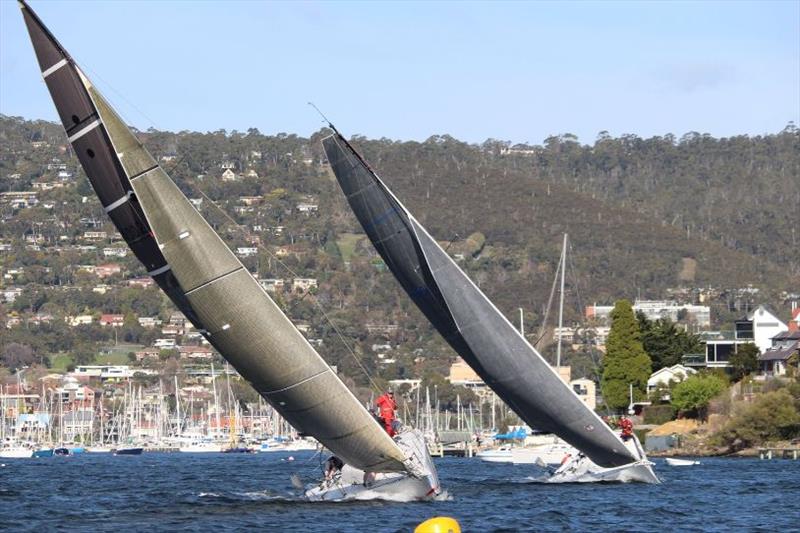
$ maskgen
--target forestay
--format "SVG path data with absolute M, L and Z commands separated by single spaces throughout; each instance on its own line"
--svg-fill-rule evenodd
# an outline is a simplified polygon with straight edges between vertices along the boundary
M 605 467 L 622 466 L 636 460 L 620 439 L 563 381 L 544 359 L 497 309 L 404 207 L 347 141 L 338 133 L 322 140 L 329 161 L 350 205 L 378 252 L 407 293 L 447 341 L 498 395 L 530 426 L 554 433 L 586 454 L 596 463 Z

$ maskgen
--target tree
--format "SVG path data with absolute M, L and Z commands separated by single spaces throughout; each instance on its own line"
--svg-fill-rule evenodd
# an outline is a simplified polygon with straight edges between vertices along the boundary
M 611 314 L 612 324 L 606 346 L 606 352 L 603 362 L 604 366 L 601 383 L 604 400 L 611 409 L 623 409 L 629 405 L 629 386 L 633 384 L 634 400 L 641 400 L 646 398 L 646 391 L 647 381 L 651 373 L 651 361 L 640 340 L 640 331 L 630 302 L 626 300 L 616 301 L 615 307 Z
M 699 353 L 703 348 L 698 336 L 691 334 L 680 328 L 671 320 L 667 318 L 651 321 L 641 312 L 637 312 L 637 319 L 641 333 L 641 339 L 644 348 L 651 358 L 653 371 L 680 363 L 683 355 L 691 353 Z
M 733 369 L 732 374 L 733 381 L 738 381 L 754 372 L 758 369 L 758 357 L 760 353 L 756 345 L 752 343 L 748 343 L 738 347 L 737 351 L 730 356 L 730 363 Z
M 789 438 L 795 434 L 800 424 L 800 414 L 794 404 L 790 391 L 784 388 L 779 390 L 767 393 L 758 398 L 753 404 L 748 406 L 730 420 L 716 437 L 722 443 L 735 450 L 764 443 L 765 441 Z
M 671 398 L 672 405 L 678 410 L 701 419 L 705 419 L 707 406 L 712 399 L 726 389 L 727 383 L 723 378 L 716 374 L 696 374 L 679 383 L 672 389 Z
M 2 364 L 10 369 L 10 370 L 15 371 L 23 367 L 28 366 L 36 362 L 36 357 L 32 348 L 27 345 L 13 342 L 5 346 L 2 352 Z

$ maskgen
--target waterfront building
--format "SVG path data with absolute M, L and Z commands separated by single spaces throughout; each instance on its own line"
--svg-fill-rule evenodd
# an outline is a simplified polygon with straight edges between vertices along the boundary
M 685 304 L 679 304 L 675 301 L 663 300 L 652 301 L 648 300 L 635 300 L 633 307 L 634 313 L 642 312 L 649 320 L 655 320 L 667 318 L 675 322 L 684 317 L 691 320 L 700 327 L 709 327 L 711 323 L 709 306 Z M 602 306 L 594 304 L 585 308 L 585 315 L 587 319 L 609 324 L 611 312 L 615 306 Z

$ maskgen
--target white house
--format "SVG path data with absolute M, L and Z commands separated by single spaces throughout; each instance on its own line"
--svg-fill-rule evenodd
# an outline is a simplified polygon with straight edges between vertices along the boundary
M 753 341 L 762 353 L 769 349 L 772 345 L 772 338 L 781 333 L 788 331 L 788 325 L 781 320 L 762 305 L 760 305 L 753 311 L 747 315 L 747 320 L 752 322 Z
M 647 384 L 647 390 L 648 394 L 659 387 L 660 385 L 667 386 L 673 381 L 680 382 L 684 380 L 689 376 L 698 372 L 695 369 L 684 366 L 680 364 L 677 364 L 670 367 L 665 367 L 653 373 L 649 378 Z

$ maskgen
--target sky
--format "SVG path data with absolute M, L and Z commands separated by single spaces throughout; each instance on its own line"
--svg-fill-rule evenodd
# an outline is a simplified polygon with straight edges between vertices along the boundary
M 718 136 L 776 133 L 792 121 L 800 124 L 800 1 L 626 2 L 317 2 L 63 1 L 31 0 L 31 6 L 128 122 L 141 129 L 212 131 L 257 128 L 266 135 L 284 132 L 307 136 L 325 125 L 307 102 L 313 101 L 344 134 L 418 141 L 443 133 L 476 144 L 489 138 L 537 144 L 552 135 L 570 133 L 591 144 L 601 131 L 646 137 L 695 131 Z M 42 78 L 16 1 L 0 0 L 0 114 L 56 121 L 55 110 Z

